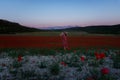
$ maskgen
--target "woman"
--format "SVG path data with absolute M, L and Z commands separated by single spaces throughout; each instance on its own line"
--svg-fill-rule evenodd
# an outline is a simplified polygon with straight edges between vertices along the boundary
M 62 32 L 60 35 L 61 37 L 64 49 L 64 50 L 68 50 L 69 49 L 68 44 L 67 36 L 67 32 Z

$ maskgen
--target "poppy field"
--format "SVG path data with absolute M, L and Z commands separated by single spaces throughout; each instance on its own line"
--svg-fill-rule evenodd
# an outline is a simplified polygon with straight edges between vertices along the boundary
M 0 36 L 0 48 L 52 48 L 50 49 L 55 48 L 60 48 L 64 47 L 62 45 L 62 41 L 60 36 L 17 36 L 13 35 L 15 36 Z M 107 47 L 116 48 L 120 48 L 120 37 L 118 36 L 68 36 L 68 44 L 70 48 L 86 47 Z
M 68 46 L 71 47 L 67 50 L 64 50 L 60 36 L 17 36 L 13 35 L 11 36 L 0 36 L 0 80 L 120 80 L 120 41 L 120 37 L 118 36 L 68 36 Z

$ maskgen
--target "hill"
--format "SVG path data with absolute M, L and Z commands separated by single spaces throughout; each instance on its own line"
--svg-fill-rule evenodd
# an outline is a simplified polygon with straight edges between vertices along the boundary
M 42 31 L 42 30 L 34 28 L 30 28 L 25 26 L 23 26 L 17 23 L 8 21 L 6 20 L 0 20 L 0 34 L 12 34 L 26 32 L 35 32 Z
M 0 34 L 10 34 L 21 33 L 25 32 L 23 33 L 34 32 L 46 32 L 47 31 L 48 32 L 55 31 L 53 32 L 58 31 L 71 31 L 75 32 L 73 31 L 82 32 L 86 32 L 92 34 L 90 33 L 97 34 L 120 34 L 120 24 L 116 25 L 107 25 L 93 26 L 79 27 L 81 26 L 65 26 L 53 27 L 50 29 L 43 29 L 45 30 L 41 29 L 32 28 L 24 26 L 23 26 L 17 23 L 8 21 L 6 20 L 0 20 Z
M 104 34 L 120 34 L 120 25 L 108 25 L 110 26 L 106 25 L 107 26 L 104 25 L 102 26 L 92 26 L 80 27 L 78 26 L 69 28 L 61 29 L 57 30 L 59 29 L 55 29 L 58 31 L 80 31 L 90 33 Z

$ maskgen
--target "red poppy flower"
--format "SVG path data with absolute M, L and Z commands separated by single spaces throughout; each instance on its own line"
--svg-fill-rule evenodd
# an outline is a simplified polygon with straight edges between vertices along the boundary
M 96 52 L 95 53 L 96 59 L 101 59 L 100 54 Z
M 96 59 L 101 59 L 105 58 L 105 53 L 99 53 L 95 52 Z
M 105 58 L 105 53 L 101 53 L 100 56 L 101 60 L 103 58 Z
M 108 74 L 109 73 L 109 69 L 107 68 L 102 68 L 101 70 L 102 74 Z
M 61 62 L 61 65 L 66 66 L 67 64 L 65 62 Z
M 85 60 L 85 56 L 81 56 L 80 58 L 82 62 L 83 61 Z
M 18 62 L 22 61 L 22 56 L 18 56 Z

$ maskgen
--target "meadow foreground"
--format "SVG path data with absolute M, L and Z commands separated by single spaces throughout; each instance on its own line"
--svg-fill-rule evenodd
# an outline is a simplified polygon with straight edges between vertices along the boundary
M 0 80 L 120 80 L 120 50 L 118 49 L 101 49 L 97 50 L 93 49 L 87 49 L 83 51 L 79 49 L 69 52 L 69 53 L 65 51 L 61 52 L 62 51 L 54 51 L 56 52 L 52 55 L 46 55 L 40 54 L 43 52 L 35 53 L 31 53 L 31 52 L 26 50 L 22 53 L 18 51 L 13 50 L 7 51 L 1 51 L 0 57 Z M 16 57 L 15 55 L 16 53 Z

